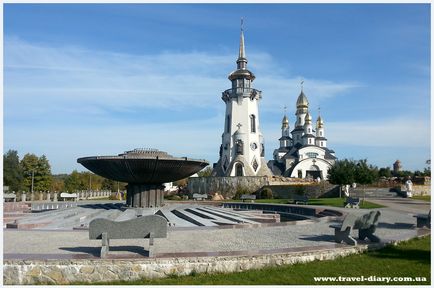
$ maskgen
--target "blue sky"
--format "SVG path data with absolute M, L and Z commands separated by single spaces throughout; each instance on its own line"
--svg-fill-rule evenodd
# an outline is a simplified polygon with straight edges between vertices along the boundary
M 266 158 L 271 159 L 273 150 L 277 148 L 284 105 L 288 106 L 291 129 L 295 121 L 295 102 L 300 90 L 300 80 L 304 79 L 304 90 L 310 102 L 310 111 L 315 119 L 320 106 L 330 149 L 334 149 L 338 158 L 367 159 L 371 163 L 380 167 L 390 166 L 399 158 L 406 170 L 424 169 L 426 160 L 430 158 L 430 6 L 425 4 L 91 4 L 4 4 L 4 151 L 15 148 L 21 156 L 28 152 L 48 156 L 54 173 L 68 173 L 75 169 L 84 170 L 75 160 L 81 156 L 110 155 L 141 147 L 155 147 L 174 155 L 205 159 L 212 163 L 217 161 L 224 119 L 225 107 L 220 93 L 229 88 L 228 74 L 235 69 L 239 42 L 240 18 L 244 16 L 246 48 L 249 69 L 257 76 L 253 86 L 264 92 L 260 105 L 260 126 L 265 138 Z

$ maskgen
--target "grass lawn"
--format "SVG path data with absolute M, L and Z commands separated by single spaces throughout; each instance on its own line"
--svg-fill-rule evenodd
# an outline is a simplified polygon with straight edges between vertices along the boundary
M 313 205 L 323 205 L 337 207 L 344 207 L 345 198 L 318 198 L 316 199 L 310 199 L 308 203 L 308 204 Z M 360 207 L 360 208 L 364 209 L 368 209 L 381 208 L 386 206 L 376 204 L 365 200 L 365 201 L 361 200 Z
M 413 196 L 412 199 L 421 200 L 429 202 L 431 202 L 431 196 L 429 195 L 418 196 L 420 195 L 416 196 Z
M 344 207 L 344 203 L 345 199 L 343 198 L 319 198 L 315 199 L 309 199 L 308 204 L 309 205 L 321 205 L 337 207 Z M 259 199 L 254 201 L 256 202 L 254 203 L 269 203 L 282 204 L 286 204 L 288 203 L 288 199 Z M 379 205 L 368 201 L 364 201 L 360 204 L 360 208 L 365 209 L 381 208 L 386 206 Z
M 429 285 L 431 272 L 430 257 L 430 236 L 419 239 L 414 239 L 396 246 L 389 246 L 380 250 L 368 252 L 357 255 L 352 255 L 334 260 L 326 261 L 317 261 L 308 263 L 246 271 L 246 272 L 223 274 L 194 274 L 187 276 L 171 276 L 165 279 L 122 282 L 124 281 L 105 283 L 111 285 L 123 285 L 127 284 L 134 285 L 268 285 L 329 285 L 333 284 L 344 285 L 401 285 Z M 366 277 L 372 276 L 379 277 L 412 277 L 413 279 L 425 277 L 427 281 L 412 282 L 408 281 L 398 282 L 374 282 L 366 281 L 362 282 L 350 281 L 339 282 L 335 281 L 315 281 L 314 277 Z

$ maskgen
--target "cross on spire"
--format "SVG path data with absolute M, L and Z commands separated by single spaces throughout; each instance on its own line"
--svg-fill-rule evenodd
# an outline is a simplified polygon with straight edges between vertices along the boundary
M 236 125 L 238 128 L 239 129 L 241 129 L 242 125 L 243 124 L 239 123 Z
M 284 109 L 284 113 L 286 116 L 287 110 L 287 106 L 285 104 Z
M 241 26 L 240 24 L 241 28 L 241 31 L 243 31 L 243 27 L 244 21 L 243 17 L 241 17 Z
M 304 81 L 303 78 L 300 83 L 301 87 L 302 92 L 303 91 L 303 87 Z

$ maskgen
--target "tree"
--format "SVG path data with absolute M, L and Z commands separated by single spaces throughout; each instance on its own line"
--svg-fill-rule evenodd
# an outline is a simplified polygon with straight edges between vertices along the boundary
M 386 167 L 384 168 L 380 168 L 378 172 L 378 176 L 380 177 L 384 177 L 388 178 L 392 177 L 392 172 L 390 168 L 391 167 Z
M 3 160 L 3 181 L 5 186 L 9 186 L 9 190 L 19 192 L 22 188 L 23 175 L 20 163 L 18 153 L 16 150 L 8 150 L 8 152 L 4 155 Z
M 363 185 L 370 184 L 371 184 L 378 179 L 378 172 L 377 168 L 371 165 L 368 165 L 367 160 L 368 159 L 362 159 L 364 160 L 359 160 L 356 165 L 355 174 L 355 182 L 356 182 Z
M 34 189 L 38 191 L 47 191 L 50 189 L 52 182 L 51 167 L 47 158 L 44 154 L 42 156 L 38 158 L 37 167 L 37 169 L 34 176 L 35 177 L 34 182 L 35 180 L 35 187 Z
M 26 153 L 20 163 L 22 169 L 23 177 L 23 185 L 26 190 L 27 191 L 31 191 L 32 187 L 32 178 L 33 180 L 33 190 L 36 191 L 35 186 L 35 176 L 37 172 L 38 164 L 38 157 L 34 154 L 32 154 Z
M 119 191 L 126 190 L 126 186 L 127 184 L 123 182 L 120 182 L 112 180 L 105 178 L 103 178 L 101 186 L 101 189 L 106 190 L 112 191 L 113 192 L 117 192 L 119 188 Z
M 362 159 L 364 160 L 359 160 L 357 164 L 356 163 L 355 176 L 355 181 L 363 186 L 363 193 L 365 199 L 365 185 L 370 184 L 371 184 L 378 179 L 378 169 L 372 165 L 368 165 L 367 160 L 368 159 Z
M 349 185 L 355 182 L 355 176 L 356 164 L 354 160 L 342 159 L 344 160 L 337 160 L 333 166 L 329 168 L 328 173 L 329 182 L 332 184 L 339 185 Z
M 76 170 L 74 170 L 71 174 L 67 176 L 64 182 L 65 184 L 65 188 L 68 192 L 72 192 L 86 189 L 86 185 L 83 181 L 80 176 L 80 173 Z
M 206 167 L 197 173 L 199 177 L 207 177 L 211 176 L 212 172 L 212 168 L 209 166 Z

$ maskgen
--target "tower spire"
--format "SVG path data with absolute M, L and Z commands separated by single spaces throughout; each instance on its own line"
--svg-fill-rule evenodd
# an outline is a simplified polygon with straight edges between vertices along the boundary
M 245 51 L 244 36 L 244 26 L 243 28 L 244 23 L 244 19 L 242 17 L 241 19 L 241 32 L 240 37 L 239 56 L 237 60 L 238 68 L 239 69 L 246 69 L 247 60 Z

